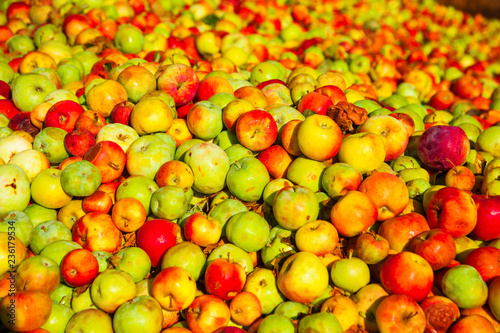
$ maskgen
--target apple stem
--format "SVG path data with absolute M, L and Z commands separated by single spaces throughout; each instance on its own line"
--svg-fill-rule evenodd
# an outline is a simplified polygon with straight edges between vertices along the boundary
M 348 259 L 351 259 L 353 255 L 354 251 L 355 250 L 351 248 L 350 250 L 349 248 L 348 255 Z

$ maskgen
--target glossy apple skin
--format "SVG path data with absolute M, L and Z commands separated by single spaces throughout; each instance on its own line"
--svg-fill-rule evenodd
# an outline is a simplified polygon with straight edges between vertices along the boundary
M 57 127 L 61 128 L 67 132 L 72 132 L 75 128 L 78 117 L 85 111 L 82 106 L 75 102 L 70 100 L 64 100 L 56 103 L 50 108 L 46 115 L 45 120 L 45 127 Z
M 434 271 L 448 266 L 454 259 L 456 255 L 456 246 L 453 237 L 447 232 L 441 229 L 434 229 L 420 233 L 411 239 L 410 251 L 422 256 L 431 266 Z
M 484 317 L 480 315 L 475 314 L 473 315 L 469 315 L 464 317 L 459 320 L 449 329 L 448 333 L 491 333 L 496 332 L 494 326 L 489 320 Z
M 159 263 L 165 251 L 176 244 L 181 240 L 181 235 L 180 237 L 181 230 L 180 226 L 170 221 L 162 219 L 157 219 L 148 221 L 142 225 L 137 234 L 137 246 L 144 250 L 150 257 L 152 266 L 156 267 Z
M 500 237 L 500 223 L 498 223 L 498 216 L 500 216 L 500 196 L 490 197 L 486 197 L 482 195 L 473 195 L 472 197 L 476 205 L 477 211 L 477 222 L 471 234 L 479 239 L 485 241 L 489 241 Z
M 100 141 L 92 147 L 83 155 L 83 159 L 87 160 L 97 167 L 101 171 L 102 183 L 108 183 L 114 181 L 120 177 L 125 167 L 127 158 L 122 148 L 116 143 L 112 141 Z
M 469 253 L 465 259 L 464 264 L 469 265 L 473 267 L 478 271 L 482 278 L 485 283 L 490 284 L 496 277 L 500 276 L 500 249 L 490 246 L 485 246 L 474 250 Z
M 463 129 L 457 126 L 446 126 L 438 125 L 429 128 L 423 133 L 418 142 L 417 151 L 421 161 L 427 166 L 436 170 L 446 170 L 450 169 L 454 166 L 462 165 L 466 160 L 470 151 L 470 145 L 469 140 Z
M 236 133 L 240 143 L 247 148 L 253 151 L 261 151 L 270 147 L 275 141 L 278 134 L 278 130 L 276 122 L 272 116 L 268 112 L 259 110 L 252 110 L 241 115 L 236 124 Z
M 258 159 L 262 162 L 271 176 L 276 179 L 281 178 L 285 176 L 289 166 L 292 162 L 292 157 L 282 146 L 278 145 L 273 145 L 263 151 L 258 155 Z
M 115 253 L 120 247 L 122 239 L 122 235 L 120 231 L 113 223 L 110 215 L 96 212 L 91 212 L 81 217 L 73 226 L 72 230 L 73 240 L 89 251 L 96 251 L 100 250 Z
M 0 318 L 1 322 L 8 330 L 25 331 L 35 330 L 45 324 L 49 318 L 52 310 L 52 301 L 48 293 L 36 290 L 29 290 L 27 291 L 19 291 L 3 298 L 0 302 Z M 12 304 L 15 304 L 14 313 L 11 312 Z M 12 326 L 12 322 L 8 322 L 14 318 L 16 323 Z
M 96 142 L 95 137 L 90 131 L 77 129 L 68 133 L 64 138 L 64 145 L 67 151 L 73 156 L 77 156 L 81 157 L 85 155 L 85 154 L 90 148 L 94 146 Z
M 468 235 L 475 227 L 477 223 L 477 211 L 475 202 L 467 192 L 453 187 L 445 187 L 433 194 L 429 202 L 427 210 L 427 220 L 431 228 L 441 228 L 450 233 L 452 237 L 456 238 Z
M 217 296 L 225 300 L 230 300 L 240 292 L 245 284 L 246 280 L 246 274 L 242 266 L 237 263 L 231 263 L 228 259 L 222 258 L 217 258 L 208 264 L 205 274 L 205 285 L 207 292 L 215 296 Z
M 320 115 L 326 115 L 329 106 L 333 105 L 333 102 L 331 98 L 320 93 L 315 91 L 314 91 L 307 94 L 301 98 L 297 108 L 302 114 L 306 110 L 311 110 L 316 113 Z
M 168 311 L 179 311 L 187 308 L 194 301 L 196 294 L 196 282 L 190 273 L 185 268 L 172 266 L 164 269 L 154 278 L 151 288 L 151 294 L 160 304 L 162 308 Z
M 423 300 L 428 295 L 432 288 L 434 279 L 433 271 L 430 265 L 420 256 L 411 252 L 403 251 L 392 256 L 384 263 L 380 275 L 380 279 L 385 289 L 391 294 L 403 294 L 408 296 L 419 302 Z
M 426 321 L 425 315 L 422 309 L 415 300 L 408 296 L 399 294 L 395 294 L 387 297 L 382 300 L 377 308 L 375 316 L 378 327 L 381 333 L 400 332 L 416 333 L 425 331 Z
M 61 276 L 67 284 L 73 287 L 80 287 L 89 284 L 96 277 L 99 272 L 99 265 L 97 259 L 90 251 L 83 249 L 75 249 L 68 253 L 63 259 L 61 263 Z
M 192 302 L 187 311 L 187 323 L 192 332 L 208 333 L 227 325 L 230 319 L 230 314 L 229 307 L 221 298 L 211 295 L 203 295 L 198 297 Z

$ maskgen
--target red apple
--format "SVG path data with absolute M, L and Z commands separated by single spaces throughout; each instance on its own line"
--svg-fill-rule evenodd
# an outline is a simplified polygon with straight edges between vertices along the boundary
M 52 300 L 48 293 L 34 290 L 29 290 L 27 291 L 19 291 L 12 293 L 5 297 L 0 302 L 0 320 L 4 327 L 9 331 L 18 331 L 18 332 L 34 330 L 44 325 L 48 320 L 52 311 Z
M 89 196 L 84 198 L 82 202 L 82 208 L 85 213 L 96 212 L 104 213 L 105 214 L 109 213 L 113 205 L 113 201 L 109 194 L 100 190 L 96 190 L 93 194 Z
M 483 241 L 489 241 L 500 237 L 500 223 L 497 222 L 500 215 L 500 196 L 490 197 L 486 197 L 482 195 L 473 195 L 472 197 L 475 203 L 477 210 L 477 222 L 472 232 L 472 235 Z
M 457 238 L 468 235 L 475 227 L 477 222 L 477 209 L 474 201 L 468 193 L 457 188 L 451 187 L 444 187 L 433 194 L 430 200 L 427 210 L 427 220 L 431 228 L 440 228 L 448 232 L 452 237 Z
M 131 102 L 125 101 L 114 106 L 113 110 L 111 112 L 110 116 L 113 123 L 120 123 L 125 125 L 129 125 L 130 115 L 135 105 Z
M 101 171 L 102 183 L 106 183 L 113 182 L 121 176 L 126 164 L 126 156 L 122 148 L 116 143 L 112 141 L 101 141 L 92 147 L 83 155 L 83 159 L 89 161 Z
M 222 229 L 220 222 L 213 218 L 208 216 L 203 213 L 199 212 L 191 215 L 187 218 L 183 229 L 186 240 L 190 241 L 202 247 L 205 247 L 211 244 L 216 244 L 220 240 Z
M 447 232 L 441 229 L 430 229 L 432 230 L 425 231 L 412 238 L 410 245 L 410 251 L 423 257 L 431 266 L 433 270 L 437 270 L 449 266 L 456 256 L 456 246 L 453 237 Z
M 500 249 L 492 246 L 484 246 L 471 251 L 465 259 L 464 264 L 469 265 L 475 268 L 479 273 L 486 284 L 490 284 L 494 278 L 500 276 Z
M 89 131 L 85 129 L 81 130 L 82 129 L 76 129 L 64 136 L 64 145 L 67 151 L 73 156 L 80 156 L 80 157 L 84 156 L 87 151 L 96 144 L 96 140 L 94 135 Z
M 187 104 L 192 101 L 199 87 L 199 79 L 194 70 L 190 67 L 184 64 L 173 64 L 171 65 L 163 66 L 157 71 L 156 75 L 158 83 L 158 89 L 167 93 L 174 98 L 176 106 L 182 106 Z
M 69 133 L 73 131 L 76 125 L 77 120 L 80 115 L 85 111 L 81 105 L 71 100 L 64 100 L 56 103 L 49 109 L 46 115 L 44 123 L 44 127 L 57 127 L 62 129 Z
M 181 241 L 181 230 L 180 226 L 170 221 L 162 219 L 154 219 L 143 224 L 137 233 L 137 246 L 145 251 L 150 257 L 152 266 L 156 267 L 159 263 L 163 255 L 168 249 Z
M 106 119 L 99 113 L 95 111 L 89 110 L 81 113 L 76 122 L 76 129 L 84 130 L 89 130 L 95 137 L 98 133 L 101 128 L 106 125 Z
M 411 297 L 418 303 L 428 296 L 433 286 L 434 276 L 432 268 L 426 260 L 420 256 L 411 252 L 403 251 L 392 256 L 384 263 L 380 275 L 380 280 L 385 289 L 391 294 L 402 294 Z
M 486 318 L 477 314 L 469 315 L 464 317 L 459 320 L 449 329 L 448 333 L 492 333 L 496 332 L 495 328 L 491 322 Z
M 228 305 L 220 298 L 212 295 L 204 295 L 196 297 L 187 310 L 186 318 L 189 329 L 193 332 L 205 333 L 212 332 L 228 324 L 230 319 L 230 313 Z
M 345 93 L 339 87 L 332 85 L 327 85 L 318 88 L 314 91 L 328 97 L 332 100 L 334 106 L 335 105 L 341 101 L 347 102 L 347 99 Z
M 61 262 L 60 268 L 62 280 L 72 287 L 79 287 L 90 284 L 99 272 L 99 264 L 93 253 L 85 249 L 75 249 L 66 254 Z
M 416 333 L 423 333 L 426 327 L 426 320 L 424 312 L 417 302 L 409 296 L 398 294 L 391 295 L 383 299 L 378 306 L 375 314 L 377 325 L 381 333 L 397 332 Z
M 113 223 L 110 215 L 96 212 L 92 212 L 83 216 L 74 224 L 72 229 L 73 241 L 78 243 L 85 249 L 92 251 L 97 251 L 99 250 L 114 253 L 120 248 L 122 240 L 122 234 Z
M 255 110 L 244 113 L 238 120 L 236 126 L 236 134 L 240 143 L 247 148 L 253 151 L 261 151 L 270 147 L 275 141 L 278 134 L 278 130 L 276 122 L 272 116 L 268 112 L 260 110 Z
M 306 110 L 310 110 L 318 114 L 322 115 L 326 115 L 329 106 L 334 105 L 332 99 L 328 96 L 324 95 L 319 92 L 314 91 L 307 94 L 301 98 L 299 103 L 296 109 L 302 113 Z
M 289 166 L 292 162 L 292 157 L 282 146 L 278 145 L 273 145 L 259 153 L 258 158 L 265 166 L 267 170 L 272 177 L 276 179 L 285 177 Z
M 204 279 L 207 292 L 212 295 L 217 296 L 225 300 L 229 300 L 235 297 L 244 287 L 246 280 L 246 274 L 244 269 L 238 262 L 231 262 L 225 258 L 217 258 L 209 263 L 206 269 Z
M 381 224 L 378 230 L 378 234 L 389 240 L 390 248 L 398 252 L 409 249 L 410 243 L 413 237 L 426 231 L 431 230 L 424 216 L 415 212 L 395 217 L 385 221 Z
M 448 329 L 460 316 L 460 310 L 456 304 L 448 298 L 443 296 L 430 296 L 423 300 L 420 305 L 425 314 L 427 322 L 425 333 L 446 333 Z
M 12 101 L 7 99 L 1 99 L 0 102 L 0 113 L 5 115 L 6 116 L 10 119 L 15 115 L 19 113 L 20 112 L 19 109 L 17 109 Z

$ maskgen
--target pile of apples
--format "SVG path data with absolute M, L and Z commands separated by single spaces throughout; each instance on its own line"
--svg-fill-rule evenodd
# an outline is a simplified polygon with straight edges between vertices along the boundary
M 0 263 L 0 331 L 43 333 L 169 333 L 376 332 L 481 333 L 500 332 L 500 20 L 469 15 L 431 0 L 321 0 L 298 1 L 276 0 L 5 0 L 0 2 Z

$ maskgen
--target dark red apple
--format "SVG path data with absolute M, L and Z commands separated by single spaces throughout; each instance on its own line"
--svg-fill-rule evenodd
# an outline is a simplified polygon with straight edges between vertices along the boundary
M 111 112 L 110 116 L 113 123 L 120 123 L 125 125 L 129 125 L 129 123 L 130 115 L 135 105 L 132 103 L 127 101 L 125 102 L 119 103 L 115 106 Z
M 246 280 L 246 274 L 244 269 L 238 262 L 231 262 L 225 258 L 217 258 L 209 263 L 205 272 L 205 285 L 207 292 L 215 296 L 217 296 L 225 300 L 229 300 L 233 298 L 241 291 L 245 284 Z
M 50 108 L 46 115 L 44 123 L 44 127 L 57 127 L 62 129 L 69 133 L 74 130 L 78 117 L 85 111 L 81 105 L 71 100 L 64 100 L 56 103 Z
M 500 196 L 490 197 L 486 197 L 482 195 L 473 195 L 472 197 L 476 205 L 477 211 L 477 223 L 471 234 L 482 241 L 489 241 L 500 237 L 500 225 L 499 221 L 500 217 Z
M 456 246 L 453 237 L 447 232 L 441 229 L 431 229 L 431 230 L 423 232 L 413 238 L 410 247 L 410 251 L 423 257 L 431 266 L 434 271 L 448 266 L 454 259 L 456 255 Z
M 64 137 L 64 145 L 66 149 L 71 155 L 76 156 L 84 156 L 87 151 L 96 144 L 96 140 L 94 136 L 90 131 L 86 130 L 75 129 Z
M 482 278 L 487 284 L 491 283 L 494 278 L 500 276 L 500 249 L 492 246 L 484 246 L 476 249 L 470 252 L 465 259 L 464 264 L 469 265 L 475 268 L 480 274 Z
M 326 115 L 329 106 L 333 105 L 333 101 L 330 97 L 318 92 L 314 91 L 307 94 L 301 98 L 299 103 L 296 109 L 302 113 L 306 110 L 310 110 L 318 114 L 322 115 Z
M 156 267 L 160 261 L 164 253 L 171 247 L 175 245 L 182 240 L 181 235 L 181 229 L 179 225 L 170 221 L 163 219 L 155 219 L 145 222 L 143 225 L 137 232 L 137 246 L 145 251 L 151 259 L 151 263 L 153 267 Z

